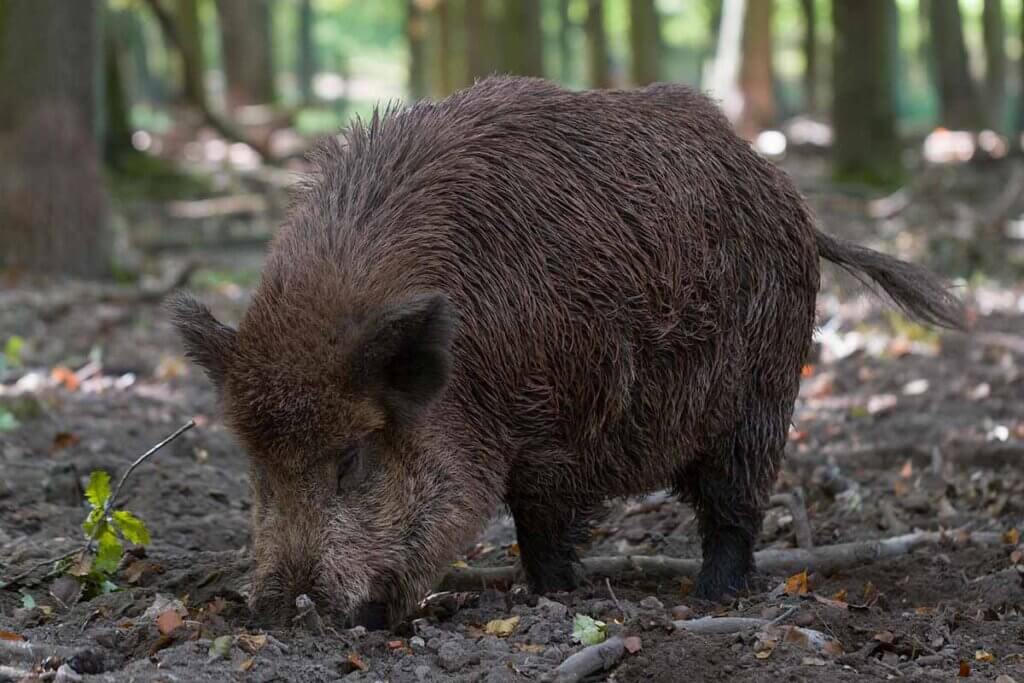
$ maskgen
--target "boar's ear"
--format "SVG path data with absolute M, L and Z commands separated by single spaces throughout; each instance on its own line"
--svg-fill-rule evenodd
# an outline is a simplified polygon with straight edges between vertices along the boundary
M 391 420 L 401 423 L 409 422 L 436 397 L 445 386 L 451 366 L 450 350 L 454 327 L 454 315 L 446 297 L 441 294 L 424 294 L 393 304 L 368 321 L 350 358 L 349 371 L 354 390 L 366 393 L 380 404 Z
M 167 302 L 166 307 L 183 340 L 187 357 L 202 367 L 218 390 L 222 388 L 229 360 L 234 350 L 236 338 L 236 331 L 216 320 L 207 307 L 186 293 L 178 293 Z

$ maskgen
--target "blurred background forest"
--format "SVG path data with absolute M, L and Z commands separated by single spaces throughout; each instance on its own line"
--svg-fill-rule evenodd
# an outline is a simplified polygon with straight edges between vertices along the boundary
M 1019 153 L 1024 114 L 1020 94 L 1024 89 L 1023 26 L 1021 0 L 65 0 L 0 0 L 0 267 L 10 273 L 41 272 L 86 276 L 133 275 L 129 243 L 155 248 L 198 240 L 194 230 L 230 234 L 242 241 L 265 240 L 279 216 L 283 193 L 316 136 L 338 132 L 353 115 L 366 115 L 380 102 L 442 97 L 492 72 L 544 76 L 574 88 L 640 86 L 657 81 L 683 81 L 719 99 L 740 133 L 776 160 L 806 150 L 827 161 L 825 176 L 844 187 L 895 190 L 930 165 L 997 159 Z

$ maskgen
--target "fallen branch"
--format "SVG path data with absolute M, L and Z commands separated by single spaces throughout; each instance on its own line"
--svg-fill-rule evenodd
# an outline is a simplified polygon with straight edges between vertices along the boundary
M 35 674 L 27 670 L 23 670 L 8 666 L 0 665 L 0 683 L 18 683 L 24 680 L 31 680 L 35 678 Z
M 608 670 L 620 661 L 625 653 L 625 646 L 624 639 L 620 636 L 613 636 L 603 642 L 589 646 L 570 656 L 555 669 L 550 679 L 556 683 L 575 683 L 595 673 Z
M 44 643 L 35 643 L 25 640 L 12 640 L 0 639 L 0 655 L 5 655 L 12 659 L 17 659 L 38 662 L 49 657 L 60 659 L 70 658 L 77 651 L 68 647 Z
M 104 519 L 108 518 L 118 496 L 127 480 L 136 468 L 161 449 L 182 434 L 195 426 L 195 421 L 191 419 L 137 458 L 125 471 L 105 503 L 102 515 Z M 21 573 L 5 581 L 0 581 L 0 589 L 11 588 L 30 576 L 43 567 L 57 563 L 67 559 L 78 553 L 92 551 L 100 525 L 96 525 L 94 531 L 83 545 L 56 557 L 48 559 L 31 566 Z
M 769 574 L 790 574 L 803 571 L 831 574 L 837 571 L 906 555 L 920 547 L 950 542 L 966 545 L 999 545 L 1003 543 L 1002 534 L 994 532 L 925 532 L 907 534 L 884 539 L 860 541 L 806 549 L 769 549 L 755 553 L 755 562 L 759 571 Z M 583 558 L 582 563 L 589 578 L 619 577 L 625 575 L 636 575 L 656 579 L 674 579 L 698 576 L 701 560 L 672 558 L 664 556 L 624 555 L 616 556 Z M 439 590 L 465 591 L 482 590 L 488 588 L 506 588 L 516 582 L 518 571 L 517 565 L 498 567 L 476 568 L 451 568 L 442 579 Z
M 764 629 L 766 635 L 775 637 L 783 642 L 794 642 L 805 646 L 815 651 L 834 655 L 842 652 L 841 646 L 833 637 L 816 630 L 793 626 L 778 626 L 779 619 L 772 620 L 742 617 L 704 617 L 696 620 L 678 620 L 672 622 L 675 629 L 703 635 L 720 635 L 740 633 L 756 629 Z
M 788 509 L 793 519 L 793 528 L 798 547 L 806 549 L 813 549 L 813 536 L 810 525 L 802 489 L 796 488 L 790 492 L 771 496 L 770 503 L 774 505 L 781 505 Z

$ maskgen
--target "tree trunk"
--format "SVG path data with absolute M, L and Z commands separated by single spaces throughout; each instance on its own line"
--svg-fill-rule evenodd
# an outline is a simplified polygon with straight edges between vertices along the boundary
M 201 39 L 201 31 L 198 13 L 197 0 L 176 0 L 174 11 L 174 19 L 177 26 L 181 53 L 182 85 L 182 94 L 186 101 L 200 107 L 206 106 L 206 94 L 204 80 L 204 63 Z
M 271 0 L 217 0 L 222 47 L 223 66 L 227 91 L 227 103 L 229 110 L 248 105 L 269 104 L 275 100 L 274 75 L 272 62 L 271 13 Z
M 594 88 L 607 88 L 611 87 L 608 46 L 604 23 L 604 0 L 588 0 L 588 10 L 585 25 L 585 34 L 589 85 Z
M 817 23 L 816 0 L 800 0 L 804 19 L 803 50 L 805 59 L 804 78 L 804 107 L 807 112 L 812 114 L 817 113 L 819 108 L 818 95 L 818 56 Z
M 429 90 L 427 47 L 428 19 L 418 0 L 408 0 L 406 4 L 406 34 L 409 51 L 409 81 L 408 88 L 410 96 L 413 100 L 419 100 L 427 97 Z
M 541 0 L 516 0 L 505 5 L 505 70 L 509 73 L 527 76 L 543 76 L 543 40 L 541 20 Z
M 107 232 L 107 204 L 97 141 L 100 71 L 100 17 L 97 0 L 8 0 L 0 6 L 3 17 L 0 27 L 0 158 L 0 267 L 56 275 L 99 277 L 109 274 L 111 250 Z
M 571 82 L 573 74 L 573 59 L 571 39 L 572 24 L 569 11 L 570 0 L 558 0 L 559 22 L 558 44 L 559 50 L 559 74 L 563 83 Z
M 988 125 L 997 131 L 1003 131 L 1005 122 L 1004 111 L 1006 74 L 1005 24 L 1002 0 L 985 0 L 983 7 L 983 28 L 986 63 L 985 81 L 986 99 L 986 110 L 988 114 Z
M 752 139 L 765 128 L 774 123 L 776 116 L 772 51 L 772 30 L 773 0 L 750 0 L 745 11 L 742 44 L 742 57 L 739 76 L 739 85 L 743 101 L 743 107 L 737 126 L 738 132 L 747 139 Z
M 465 65 L 467 82 L 470 83 L 477 79 L 485 77 L 498 68 L 493 57 L 496 50 L 492 43 L 495 38 L 492 30 L 493 24 L 488 18 L 486 3 L 482 0 L 467 0 L 465 4 L 463 17 L 464 23 L 465 53 Z
M 634 85 L 642 86 L 658 81 L 660 54 L 660 25 L 654 0 L 629 0 L 630 16 L 631 78 Z
M 131 140 L 130 107 L 125 87 L 122 65 L 122 56 L 127 50 L 122 41 L 123 37 L 112 30 L 111 20 L 108 15 L 103 37 L 104 57 L 104 110 L 106 125 L 102 136 L 104 161 L 108 167 L 115 169 L 123 169 L 124 162 L 128 156 L 136 153 Z
M 900 150 L 893 97 L 893 44 L 889 37 L 891 0 L 859 0 L 855 4 L 844 0 L 833 0 L 832 7 L 834 36 L 833 77 L 834 173 L 838 180 L 887 186 L 898 182 L 901 174 Z
M 307 106 L 313 101 L 313 79 L 317 70 L 313 31 L 315 20 L 315 13 L 311 0 L 299 0 L 298 17 L 298 45 L 297 76 L 299 96 L 302 105 Z
M 980 127 L 981 118 L 974 86 L 969 72 L 967 52 L 964 41 L 958 0 L 935 0 L 930 3 L 930 22 L 932 53 L 935 64 L 935 73 L 940 104 L 940 123 L 948 128 L 960 130 L 974 130 Z

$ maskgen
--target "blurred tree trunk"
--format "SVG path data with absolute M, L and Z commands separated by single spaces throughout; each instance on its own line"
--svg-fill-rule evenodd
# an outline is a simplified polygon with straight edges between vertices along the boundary
M 204 63 L 197 0 L 175 0 L 174 20 L 178 28 L 179 48 L 182 52 L 181 59 L 183 97 L 189 102 L 202 108 L 206 107 L 207 99 L 204 81 Z
M 432 19 L 437 29 L 430 33 L 437 36 L 435 53 L 433 61 L 434 75 L 432 81 L 434 85 L 434 96 L 439 99 L 444 97 L 453 92 L 453 67 L 452 63 L 455 51 L 451 29 L 451 0 L 436 0 Z
M 747 4 L 743 26 L 742 53 L 739 77 L 739 85 L 743 101 L 743 106 L 737 126 L 738 132 L 747 139 L 753 139 L 760 131 L 774 123 L 776 116 L 776 104 L 774 90 L 772 24 L 774 0 L 749 0 Z
M 441 95 L 445 96 L 472 83 L 472 77 L 469 70 L 467 53 L 468 45 L 466 26 L 467 5 L 478 4 L 478 0 L 438 0 L 435 10 L 438 14 L 438 21 L 440 49 L 438 68 L 441 87 Z
M 563 83 L 571 81 L 573 74 L 573 59 L 571 39 L 572 24 L 569 11 L 570 5 L 570 0 L 558 0 L 559 22 L 558 44 L 559 50 L 559 74 Z
M 315 22 L 315 15 L 311 0 L 299 0 L 298 17 L 298 49 L 297 72 L 298 89 L 301 105 L 308 106 L 313 100 L 313 90 L 312 86 L 317 67 L 316 62 L 316 55 L 314 47 L 313 29 Z
M 660 25 L 654 0 L 629 0 L 630 16 L 631 78 L 634 85 L 642 86 L 658 81 L 660 54 Z
M 803 49 L 805 59 L 804 80 L 804 91 L 805 97 L 804 108 L 809 114 L 817 113 L 819 109 L 818 94 L 818 46 L 816 0 L 801 0 L 802 11 L 804 20 Z
M 123 169 L 125 159 L 135 153 L 131 138 L 133 132 L 130 123 L 130 107 L 126 90 L 122 67 L 121 56 L 126 50 L 122 42 L 124 36 L 113 30 L 111 18 L 108 15 L 103 33 L 104 61 L 104 111 L 106 125 L 102 136 L 104 160 L 109 168 Z
M 1002 4 L 1002 0 L 985 0 L 983 7 L 983 29 L 986 64 L 985 80 L 986 110 L 988 114 L 988 123 L 996 132 L 1004 129 L 1004 109 L 1006 74 L 1005 29 L 1005 22 Z
M 427 49 L 428 19 L 418 0 L 407 0 L 406 7 L 406 34 L 409 51 L 409 83 L 408 87 L 410 96 L 414 101 L 425 98 L 429 92 Z
M 504 56 L 505 70 L 509 73 L 527 76 L 543 76 L 543 38 L 541 20 L 541 0 L 516 0 L 505 5 L 504 48 Z
M 275 96 L 271 43 L 271 0 L 217 0 L 217 5 L 222 46 L 222 55 L 229 111 L 242 106 L 273 103 Z
M 963 33 L 958 0 L 937 0 L 930 2 L 930 28 L 933 59 L 935 63 L 935 75 L 939 97 L 941 124 L 951 129 L 974 130 L 980 126 L 981 118 L 974 85 L 971 79 Z
M 604 0 L 588 0 L 588 7 L 585 30 L 587 61 L 588 68 L 587 73 L 590 87 L 597 88 L 609 88 L 611 84 L 607 38 L 604 25 Z
M 859 0 L 855 4 L 844 0 L 832 0 L 834 40 L 833 75 L 834 172 L 837 180 L 860 182 L 877 185 L 891 185 L 899 180 L 901 173 L 900 150 L 893 97 L 893 43 L 889 37 L 892 0 Z
M 0 5 L 0 127 L 0 267 L 58 275 L 101 277 L 110 273 L 111 244 L 107 232 L 107 205 L 97 138 L 101 55 L 99 3 L 95 0 L 8 0 Z

